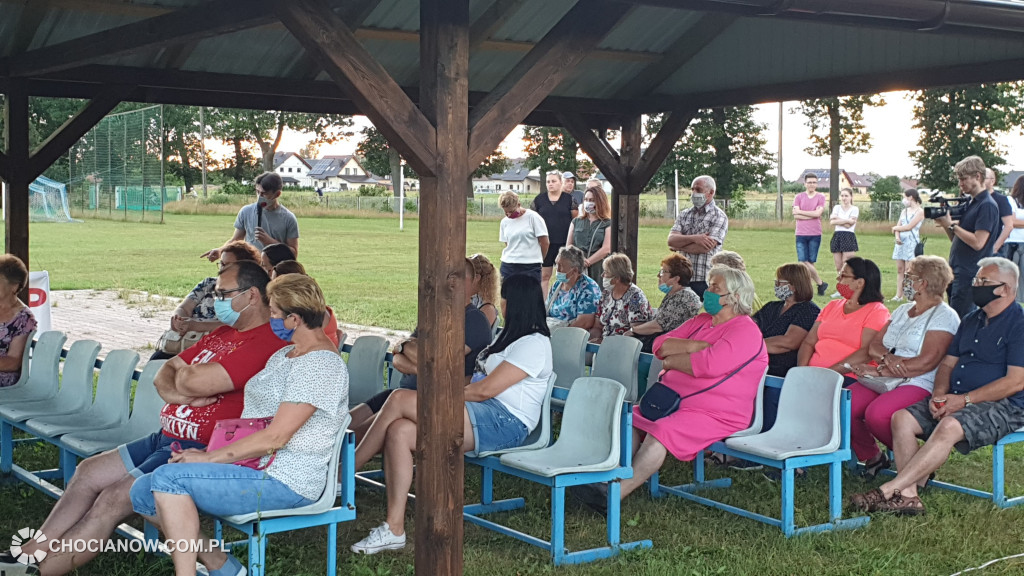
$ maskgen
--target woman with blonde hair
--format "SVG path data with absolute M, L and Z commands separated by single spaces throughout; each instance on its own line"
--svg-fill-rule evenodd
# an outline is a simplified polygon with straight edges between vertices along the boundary
M 499 226 L 499 241 L 504 242 L 506 247 L 502 250 L 500 270 L 502 282 L 513 275 L 525 274 L 541 282 L 541 267 L 550 246 L 547 226 L 543 218 L 536 212 L 521 206 L 519 197 L 515 192 L 507 191 L 500 194 L 499 203 L 505 215 Z
M 577 246 L 583 251 L 585 258 L 584 262 L 586 275 L 595 280 L 601 277 L 603 260 L 611 253 L 611 208 L 606 195 L 601 187 L 591 187 L 586 190 L 582 207 L 579 217 L 574 219 L 570 225 L 566 246 Z
M 649 302 L 645 294 L 633 281 L 632 263 L 627 255 L 619 253 L 614 253 L 607 257 L 603 263 L 603 292 L 601 300 L 598 305 L 596 321 L 591 331 L 591 341 L 599 343 L 606 337 L 612 335 L 621 335 L 629 331 L 633 325 L 645 323 L 651 320 L 652 312 Z
M 492 328 L 496 325 L 499 316 L 497 306 L 500 296 L 500 283 L 497 271 L 491 262 L 485 255 L 477 253 L 469 257 L 469 261 L 472 265 L 474 271 L 472 304 L 484 314 Z

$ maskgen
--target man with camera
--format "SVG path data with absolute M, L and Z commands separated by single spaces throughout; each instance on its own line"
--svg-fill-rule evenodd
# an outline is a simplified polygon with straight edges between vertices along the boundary
M 958 222 L 953 219 L 948 211 L 935 218 L 936 224 L 943 228 L 952 242 L 949 261 L 954 273 L 954 279 L 948 289 L 949 304 L 962 318 L 976 308 L 971 296 L 971 284 L 980 260 L 993 255 L 993 247 L 1002 230 L 998 206 L 989 193 L 984 189 L 985 167 L 983 160 L 977 156 L 969 156 L 956 164 L 954 171 L 958 179 L 961 192 L 971 198 L 963 209 Z

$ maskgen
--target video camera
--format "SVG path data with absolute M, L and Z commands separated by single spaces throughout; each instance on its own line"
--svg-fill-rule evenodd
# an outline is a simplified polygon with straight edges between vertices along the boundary
M 924 208 L 924 214 L 926 219 L 935 219 L 949 214 L 952 220 L 957 221 L 962 219 L 967 210 L 967 204 L 971 198 L 965 195 L 954 198 L 947 198 L 943 196 L 941 192 L 935 192 L 928 197 L 929 201 L 935 203 L 939 204 L 939 206 L 929 206 Z

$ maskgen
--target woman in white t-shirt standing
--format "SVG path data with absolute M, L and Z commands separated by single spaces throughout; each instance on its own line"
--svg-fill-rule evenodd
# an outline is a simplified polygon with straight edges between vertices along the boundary
M 1014 227 L 1006 241 L 1008 252 L 1007 257 L 1020 267 L 1024 267 L 1024 176 L 1020 176 L 1015 182 L 1008 197 L 1011 206 L 1014 210 Z M 1024 277 L 1018 281 L 1017 302 L 1024 302 Z
M 855 232 L 855 228 L 859 215 L 859 208 L 852 203 L 853 197 L 853 191 L 849 188 L 843 188 L 840 192 L 840 203 L 833 207 L 830 217 L 830 224 L 834 225 L 835 229 L 831 240 L 830 249 L 833 255 L 835 266 L 838 274 L 842 274 L 843 267 L 848 259 L 854 256 L 859 249 Z M 839 297 L 837 292 L 833 297 Z
M 903 287 L 904 295 L 908 301 L 893 312 L 889 323 L 877 333 L 869 346 L 869 356 L 872 361 L 852 367 L 859 377 L 897 379 L 895 388 L 880 394 L 859 382 L 851 384 L 851 446 L 858 459 L 865 463 L 866 475 L 873 477 L 880 470 L 889 468 L 890 462 L 886 454 L 878 449 L 876 438 L 892 449 L 891 417 L 894 413 L 931 396 L 936 371 L 961 323 L 957 313 L 943 301 L 946 288 L 953 278 L 952 269 L 943 258 L 935 256 L 918 256 L 910 261 Z
M 479 354 L 478 361 L 488 376 L 465 387 L 464 432 L 462 453 L 503 450 L 521 445 L 539 422 L 548 380 L 553 372 L 552 352 L 543 296 L 539 282 L 519 273 L 502 282 L 501 293 L 505 326 L 497 340 Z M 413 478 L 413 454 L 416 448 L 417 416 L 416 391 L 394 390 L 356 450 L 355 469 L 360 469 L 376 454 L 386 452 L 384 463 L 388 496 L 386 521 L 370 532 L 369 536 L 352 546 L 352 552 L 369 554 L 404 548 L 406 539 L 404 521 L 408 494 Z
M 542 217 L 537 212 L 521 207 L 518 195 L 510 190 L 500 194 L 499 203 L 506 216 L 501 220 L 499 230 L 499 240 L 507 245 L 502 251 L 500 271 L 502 280 L 518 274 L 525 274 L 541 282 L 541 267 L 549 247 L 548 229 Z

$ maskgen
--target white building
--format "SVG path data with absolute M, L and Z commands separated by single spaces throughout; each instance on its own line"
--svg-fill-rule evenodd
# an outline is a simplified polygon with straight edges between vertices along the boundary
M 313 182 L 308 176 L 311 166 L 310 161 L 302 158 L 293 152 L 277 152 L 274 157 L 274 171 L 278 173 L 282 178 L 285 187 L 313 187 Z

